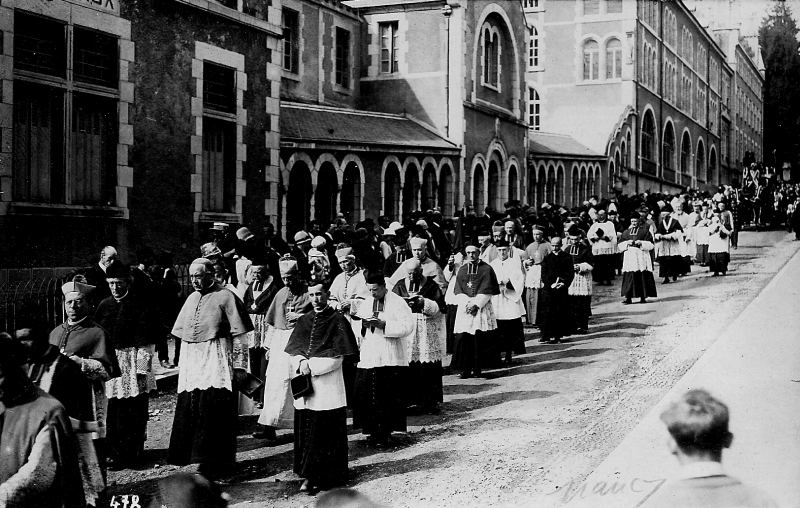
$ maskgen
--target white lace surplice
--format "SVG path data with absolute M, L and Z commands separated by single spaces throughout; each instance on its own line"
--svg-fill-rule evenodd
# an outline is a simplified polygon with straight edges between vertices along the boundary
M 121 375 L 106 382 L 105 388 L 107 397 L 119 399 L 133 397 L 155 390 L 156 386 L 155 376 L 152 367 L 154 352 L 154 345 L 150 345 L 140 348 L 130 347 L 117 350 L 116 353 Z M 146 367 L 146 374 L 137 374 L 137 362 Z

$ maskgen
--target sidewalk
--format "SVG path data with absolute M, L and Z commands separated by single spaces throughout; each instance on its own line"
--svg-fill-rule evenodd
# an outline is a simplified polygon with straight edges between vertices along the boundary
M 800 504 L 800 371 L 800 286 L 800 254 L 796 254 L 684 376 L 605 460 L 583 482 L 575 481 L 561 487 L 561 491 L 552 496 L 553 506 L 584 507 L 640 507 L 665 481 L 674 477 L 678 470 L 677 460 L 667 450 L 667 432 L 658 417 L 667 405 L 691 388 L 705 388 L 729 406 L 734 437 L 732 447 L 723 454 L 723 464 L 727 473 L 767 492 L 783 507 L 797 508 Z

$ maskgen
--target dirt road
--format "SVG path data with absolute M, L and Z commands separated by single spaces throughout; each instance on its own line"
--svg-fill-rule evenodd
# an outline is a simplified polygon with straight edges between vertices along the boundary
M 595 287 L 590 333 L 558 345 L 539 345 L 535 330 L 527 330 L 527 353 L 517 358 L 517 365 L 490 372 L 488 378 L 461 380 L 452 375 L 445 378 L 445 402 L 441 415 L 409 418 L 409 434 L 396 436 L 396 448 L 381 452 L 366 447 L 361 434 L 350 434 L 351 485 L 388 506 L 535 506 L 556 504 L 564 488 L 582 481 L 717 338 L 800 246 L 782 232 L 745 232 L 740 235 L 740 248 L 732 253 L 731 270 L 727 277 L 712 278 L 698 267 L 676 284 L 658 285 L 659 297 L 648 304 L 620 305 L 619 280 L 614 287 Z M 240 429 L 238 467 L 227 490 L 235 506 L 296 507 L 310 505 L 314 499 L 297 492 L 299 481 L 291 471 L 292 451 L 289 438 L 280 446 L 265 448 L 248 436 L 254 420 L 249 418 Z M 146 494 L 152 490 L 155 479 L 177 469 L 162 464 L 171 424 L 174 395 L 164 395 L 150 404 L 160 412 L 150 421 L 148 446 L 152 468 L 111 473 L 112 493 Z

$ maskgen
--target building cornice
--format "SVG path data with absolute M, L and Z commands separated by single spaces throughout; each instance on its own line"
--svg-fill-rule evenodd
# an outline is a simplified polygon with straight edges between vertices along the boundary
M 282 27 L 270 22 L 262 20 L 221 4 L 212 0 L 173 0 L 174 2 L 188 6 L 219 16 L 228 20 L 266 33 L 279 38 L 283 38 L 283 32 Z

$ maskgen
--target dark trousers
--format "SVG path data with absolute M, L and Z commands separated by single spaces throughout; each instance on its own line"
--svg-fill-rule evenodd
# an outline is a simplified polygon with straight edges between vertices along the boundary
M 108 406 L 106 445 L 108 457 L 116 462 L 118 467 L 134 464 L 140 459 L 143 452 L 146 435 L 148 417 L 149 395 L 145 393 L 137 396 L 120 399 L 114 398 L 109 399 Z
M 249 348 L 249 362 L 250 372 L 264 382 L 265 379 L 268 362 L 266 358 L 265 350 L 262 348 Z M 260 402 L 264 400 L 264 384 L 258 389 L 256 390 L 251 398 L 253 401 Z

